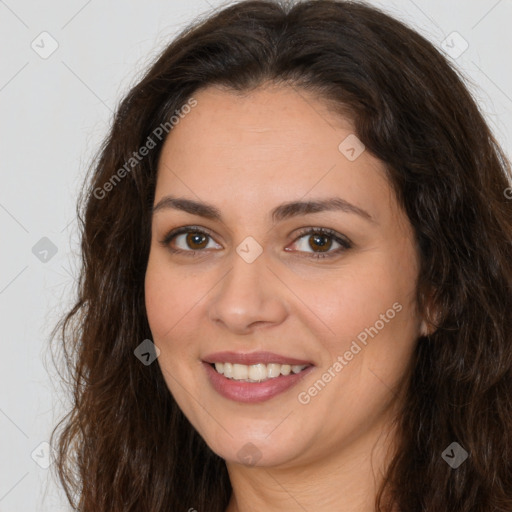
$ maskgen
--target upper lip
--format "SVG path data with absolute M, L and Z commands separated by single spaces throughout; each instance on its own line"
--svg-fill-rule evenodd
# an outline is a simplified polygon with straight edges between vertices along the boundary
M 261 352 L 242 353 L 225 351 L 210 354 L 204 357 L 202 361 L 209 363 L 223 363 L 227 362 L 235 364 L 254 365 L 259 363 L 266 364 L 270 364 L 274 363 L 279 364 L 304 365 L 313 365 L 313 363 L 309 361 L 301 360 L 287 356 L 277 354 L 270 352 Z

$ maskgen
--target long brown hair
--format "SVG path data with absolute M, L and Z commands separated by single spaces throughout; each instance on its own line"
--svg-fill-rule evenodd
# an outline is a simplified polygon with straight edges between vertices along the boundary
M 72 506 L 82 512 L 175 511 L 224 512 L 232 490 L 224 460 L 213 453 L 181 412 L 165 384 L 158 364 L 145 366 L 134 355 L 135 348 L 152 337 L 145 311 L 144 280 L 151 238 L 151 213 L 159 154 L 171 119 L 202 88 L 216 83 L 242 93 L 271 80 L 315 93 L 352 120 L 360 141 L 386 165 L 389 180 L 415 231 L 421 258 L 417 298 L 420 311 L 430 318 L 434 333 L 418 339 L 402 412 L 397 419 L 399 444 L 376 500 L 376 510 L 391 510 L 392 505 L 404 512 L 511 512 L 512 499 L 512 204 L 506 193 L 511 181 L 511 167 L 464 83 L 464 78 L 430 42 L 397 20 L 372 7 L 356 2 L 314 0 L 291 4 L 284 1 L 256 0 L 235 3 L 189 26 L 163 52 L 118 107 L 111 129 L 86 181 L 77 210 L 81 233 L 82 264 L 75 305 L 53 331 L 61 333 L 68 382 L 73 391 L 73 407 L 53 430 L 51 441 L 58 454 L 55 468 Z M 456 470 L 443 459 L 443 452 L 456 441 L 469 455 Z M 154 145 L 143 158 L 140 150 L 150 139 Z

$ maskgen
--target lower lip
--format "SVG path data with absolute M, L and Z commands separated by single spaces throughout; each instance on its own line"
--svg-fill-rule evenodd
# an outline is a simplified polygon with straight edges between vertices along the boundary
M 210 382 L 216 391 L 224 397 L 238 402 L 255 403 L 266 401 L 287 390 L 296 384 L 314 369 L 313 365 L 296 374 L 292 373 L 286 376 L 282 375 L 278 377 L 269 379 L 267 381 L 259 383 L 251 383 L 230 379 L 219 373 L 208 363 L 202 362 L 205 368 Z

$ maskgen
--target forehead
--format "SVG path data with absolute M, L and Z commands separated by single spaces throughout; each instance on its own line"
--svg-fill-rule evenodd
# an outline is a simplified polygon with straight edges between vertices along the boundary
M 201 142 L 201 149 L 205 151 L 215 149 L 223 151 L 225 157 L 229 151 L 235 154 L 237 149 L 243 150 L 247 156 L 257 157 L 264 159 L 282 152 L 299 155 L 308 152 L 312 147 L 337 155 L 340 134 L 355 132 L 352 124 L 348 119 L 334 114 L 326 102 L 314 97 L 311 93 L 288 86 L 269 85 L 244 93 L 240 93 L 215 87 L 204 88 L 193 95 L 198 104 L 189 114 L 185 115 L 168 136 L 164 149 L 171 147 L 175 153 L 185 143 Z
M 194 94 L 197 105 L 175 125 L 164 144 L 159 164 L 155 202 L 167 193 L 213 201 L 220 207 L 243 201 L 255 208 L 275 204 L 309 195 L 317 197 L 338 194 L 356 204 L 364 195 L 370 209 L 383 200 L 389 201 L 389 188 L 382 163 L 365 151 L 355 160 L 350 161 L 340 149 L 340 143 L 355 135 L 351 121 L 333 112 L 328 103 L 317 98 L 305 91 L 290 86 L 267 86 L 242 94 L 215 87 L 206 88 Z

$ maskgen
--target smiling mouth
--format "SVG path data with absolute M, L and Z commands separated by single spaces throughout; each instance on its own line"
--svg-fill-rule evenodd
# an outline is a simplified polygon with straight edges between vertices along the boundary
M 280 364 L 276 363 L 266 364 L 260 363 L 252 365 L 248 365 L 233 363 L 224 362 L 226 363 L 216 362 L 218 363 L 209 363 L 211 367 L 215 369 L 220 374 L 229 379 L 245 382 L 264 382 L 282 376 L 286 376 L 292 374 L 297 374 L 313 365 L 309 364 L 300 365 Z

